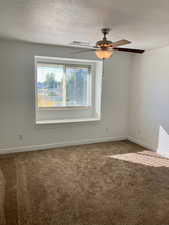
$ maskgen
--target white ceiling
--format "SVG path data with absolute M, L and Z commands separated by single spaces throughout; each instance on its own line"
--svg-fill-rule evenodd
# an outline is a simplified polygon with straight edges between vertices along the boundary
M 100 31 L 101 28 L 106 27 L 110 27 L 112 30 L 108 38 L 114 41 L 124 38 L 132 41 L 132 44 L 125 46 L 131 48 L 150 49 L 164 46 L 169 44 L 169 0 L 89 0 L 0 0 L 0 37 L 40 43 L 57 44 L 62 44 L 66 45 L 75 40 L 78 41 L 89 41 L 92 46 L 97 40 L 102 38 Z

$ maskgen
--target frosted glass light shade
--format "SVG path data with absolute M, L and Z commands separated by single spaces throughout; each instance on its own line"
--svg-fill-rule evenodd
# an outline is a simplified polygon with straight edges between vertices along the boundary
M 105 50 L 99 49 L 97 50 L 96 51 L 96 56 L 100 59 L 107 59 L 111 57 L 113 53 L 113 50 Z

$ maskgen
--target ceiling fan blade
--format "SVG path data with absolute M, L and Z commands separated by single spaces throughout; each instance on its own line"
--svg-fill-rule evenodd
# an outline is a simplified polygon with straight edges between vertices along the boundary
M 124 48 L 114 48 L 114 50 L 126 52 L 136 53 L 141 54 L 145 52 L 146 51 L 142 49 L 138 49 Z
M 71 53 L 74 54 L 78 54 L 87 52 L 91 52 L 96 51 L 97 48 L 94 48 L 90 49 L 85 49 Z
M 123 39 L 112 43 L 112 46 L 113 48 L 118 46 L 130 44 L 131 42 L 127 40 Z

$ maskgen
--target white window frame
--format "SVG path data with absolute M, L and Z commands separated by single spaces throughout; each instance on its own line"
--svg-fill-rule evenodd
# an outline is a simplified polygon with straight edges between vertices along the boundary
M 36 114 L 35 123 L 38 124 L 46 124 L 61 123 L 78 122 L 89 121 L 93 121 L 100 120 L 101 116 L 101 95 L 102 73 L 102 61 L 98 60 L 89 60 L 79 59 L 67 58 L 53 57 L 39 56 L 35 56 L 34 61 L 35 59 L 35 108 Z M 91 76 L 89 84 L 91 85 L 90 90 L 91 88 L 90 97 L 90 104 L 86 106 L 67 106 L 45 107 L 38 107 L 37 94 L 37 66 L 39 63 L 48 64 L 66 64 L 70 65 L 72 64 L 81 66 L 85 65 L 86 66 L 91 66 Z M 52 114 L 56 113 L 56 116 L 59 111 L 63 111 L 63 113 L 67 113 L 71 112 L 75 110 L 78 112 L 82 112 L 88 111 L 93 109 L 91 108 L 95 108 L 95 115 L 87 117 L 87 118 L 82 117 L 80 118 L 70 118 L 58 119 L 57 116 L 53 119 L 43 119 L 43 120 L 38 118 L 40 114 L 47 113 Z M 94 85 L 94 90 L 92 90 L 93 88 L 93 83 Z M 94 70 L 95 67 L 95 72 Z
M 37 95 L 38 91 L 37 88 L 37 84 L 35 87 L 36 104 L 37 111 L 38 110 L 59 110 L 76 109 L 87 109 L 92 106 L 92 94 L 91 92 L 92 77 L 91 75 L 92 71 L 90 71 L 90 78 L 89 85 L 87 92 L 88 90 L 89 99 L 88 97 L 89 104 L 85 106 L 76 106 L 78 105 L 71 106 L 67 106 L 65 105 L 61 106 L 45 107 L 39 107 L 38 104 Z M 66 64 L 69 66 L 70 66 L 74 67 L 73 66 L 77 68 L 83 67 L 83 66 L 87 68 L 87 67 L 91 65 L 87 65 L 79 64 L 79 67 L 77 64 L 75 65 L 68 63 L 63 63 L 63 64 L 59 64 L 61 65 L 63 65 L 65 68 L 63 69 L 66 69 Z M 35 67 L 36 73 L 36 85 L 37 83 L 37 72 L 38 64 L 40 64 L 37 60 L 36 62 L 36 69 Z M 44 66 L 46 63 L 46 66 L 50 66 L 54 63 L 50 63 L 41 62 Z M 65 71 L 64 72 L 64 76 L 66 76 Z M 56 61 L 55 64 L 59 65 Z

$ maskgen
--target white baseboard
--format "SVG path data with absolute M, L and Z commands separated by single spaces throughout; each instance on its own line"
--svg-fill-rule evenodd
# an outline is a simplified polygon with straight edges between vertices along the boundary
M 155 146 L 153 146 L 150 144 L 146 143 L 143 141 L 133 137 L 129 136 L 128 137 L 127 139 L 132 142 L 137 144 L 143 147 L 156 152 L 157 151 Z
M 79 140 L 64 142 L 57 143 L 53 143 L 38 145 L 20 146 L 16 147 L 6 148 L 0 149 L 0 154 L 6 154 L 19 152 L 23 152 L 39 150 L 51 149 L 56 148 L 68 146 L 80 145 L 87 144 L 98 143 L 103 142 L 118 141 L 125 140 L 128 138 L 126 137 L 121 136 L 119 137 L 108 137 L 92 139 L 87 139 Z

